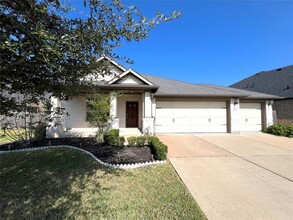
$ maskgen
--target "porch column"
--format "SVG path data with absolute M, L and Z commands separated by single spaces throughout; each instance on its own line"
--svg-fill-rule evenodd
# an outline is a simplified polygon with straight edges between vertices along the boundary
M 117 92 L 111 92 L 110 95 L 110 105 L 111 103 L 110 115 L 113 121 L 112 122 L 112 129 L 118 129 L 119 127 L 119 118 L 117 118 Z
M 153 134 L 154 132 L 154 118 L 152 116 L 152 100 L 151 93 L 149 92 L 144 92 L 144 97 L 143 101 L 144 105 L 143 120 L 143 133 Z
M 273 125 L 273 107 L 272 109 L 273 104 L 273 100 L 266 100 L 265 107 L 266 121 L 265 125 L 266 123 L 266 128 L 272 125 Z
M 234 98 L 230 100 L 230 109 L 229 107 L 230 115 L 230 133 L 239 133 L 240 131 L 240 102 L 238 98 Z

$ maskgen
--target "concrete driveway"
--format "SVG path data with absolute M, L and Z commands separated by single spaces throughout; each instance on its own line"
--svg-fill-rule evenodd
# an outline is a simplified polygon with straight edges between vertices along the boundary
M 159 136 L 162 141 L 169 146 L 169 159 L 181 178 L 204 212 L 208 219 L 288 219 L 293 220 L 293 139 L 282 137 L 278 137 L 266 134 L 257 133 L 253 134 L 233 135 L 229 134 L 209 135 L 169 135 Z

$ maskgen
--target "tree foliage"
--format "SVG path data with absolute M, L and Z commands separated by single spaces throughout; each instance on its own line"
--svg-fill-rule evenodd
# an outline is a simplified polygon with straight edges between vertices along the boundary
M 102 134 L 109 129 L 112 121 L 112 119 L 110 115 L 111 104 L 110 103 L 110 96 L 107 94 L 96 93 L 92 99 L 87 100 L 87 120 L 90 124 L 91 125 L 99 128 L 99 134 Z
M 137 41 L 146 38 L 151 27 L 162 22 L 177 18 L 181 14 L 174 12 L 169 18 L 159 12 L 151 19 L 145 18 L 135 6 L 125 6 L 118 0 L 84 0 L 85 5 L 83 13 L 76 12 L 68 0 L 1 0 L 0 11 L 0 59 L 1 115 L 5 115 L 12 111 L 18 110 L 17 99 L 11 94 L 25 94 L 35 104 L 47 94 L 52 95 L 61 99 L 67 96 L 73 96 L 87 91 L 91 84 L 84 77 L 95 70 L 102 70 L 97 72 L 105 72 L 107 65 L 95 62 L 98 57 L 105 55 L 112 57 L 120 57 L 114 54 L 114 48 L 126 42 Z

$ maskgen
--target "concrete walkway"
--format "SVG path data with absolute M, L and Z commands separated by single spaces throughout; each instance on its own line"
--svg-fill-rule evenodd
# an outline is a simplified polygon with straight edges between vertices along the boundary
M 160 136 L 160 139 L 169 146 L 169 159 L 181 178 L 204 212 L 208 219 L 272 219 L 293 220 L 293 139 L 258 133 L 259 134 L 230 135 L 232 134 L 212 135 L 170 135 Z

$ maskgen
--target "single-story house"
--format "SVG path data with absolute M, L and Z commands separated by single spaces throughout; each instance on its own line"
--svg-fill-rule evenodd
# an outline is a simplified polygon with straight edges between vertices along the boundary
M 117 128 L 121 129 L 130 128 L 138 128 L 142 133 L 146 132 L 151 134 L 170 133 L 192 133 L 223 132 L 234 133 L 250 131 L 259 131 L 273 124 L 273 113 L 272 108 L 273 100 L 281 98 L 277 96 L 209 84 L 193 84 L 150 75 L 140 74 L 131 69 L 126 68 L 107 57 L 102 57 L 97 61 L 107 60 L 110 64 L 113 74 L 105 76 L 97 85 L 101 91 L 109 92 L 111 96 L 111 109 L 110 114 L 113 119 L 112 128 Z M 86 119 L 87 110 L 86 97 L 72 97 L 65 101 L 52 98 L 52 102 L 54 106 L 64 108 L 68 115 L 63 116 L 63 118 L 55 121 L 59 126 L 58 129 L 54 124 L 47 132 L 47 136 L 52 136 L 59 137 L 68 133 L 77 134 L 85 130 L 94 130 L 97 128 L 91 128 Z M 117 95 L 118 91 L 123 91 L 123 95 Z
M 235 88 L 257 92 L 260 92 L 274 95 L 284 97 L 284 99 L 276 100 L 273 105 L 273 109 L 277 118 L 277 122 L 284 123 L 293 123 L 293 65 L 280 68 L 269 71 L 262 71 L 253 75 L 234 84 L 229 87 Z

